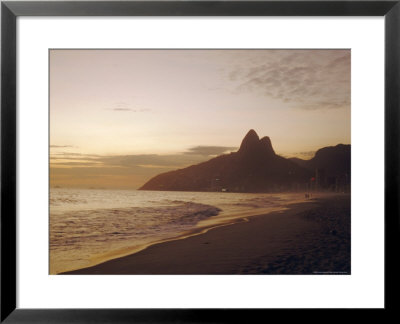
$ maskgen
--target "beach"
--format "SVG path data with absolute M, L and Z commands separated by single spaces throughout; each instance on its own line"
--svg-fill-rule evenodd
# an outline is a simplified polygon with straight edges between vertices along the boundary
M 350 261 L 350 194 L 336 194 L 288 205 L 287 209 L 256 216 L 239 218 L 236 223 L 208 229 L 184 238 L 180 238 L 152 245 L 136 253 L 115 259 L 90 267 L 63 273 L 64 274 L 154 274 L 166 275 L 171 274 L 179 275 L 188 274 L 303 274 L 351 274 Z

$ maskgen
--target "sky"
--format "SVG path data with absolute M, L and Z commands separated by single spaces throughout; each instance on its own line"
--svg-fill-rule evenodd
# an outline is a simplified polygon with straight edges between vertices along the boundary
M 276 153 L 285 157 L 311 158 L 319 148 L 340 144 L 350 144 L 351 50 L 50 50 L 50 186 L 90 188 L 136 189 L 157 174 L 202 162 L 221 154 L 236 151 L 248 131 L 253 128 L 260 137 L 269 136 Z

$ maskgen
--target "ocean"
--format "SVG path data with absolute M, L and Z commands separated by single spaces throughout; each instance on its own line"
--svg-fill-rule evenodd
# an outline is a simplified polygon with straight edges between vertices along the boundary
M 246 221 L 247 217 L 285 209 L 286 205 L 304 200 L 304 194 L 295 193 L 285 194 L 262 194 L 218 192 L 183 192 L 161 191 L 81 189 L 50 188 L 50 262 L 49 273 L 53 274 L 95 265 L 104 261 L 136 252 L 152 244 L 176 238 L 194 235 L 199 232 L 214 227 L 240 221 Z

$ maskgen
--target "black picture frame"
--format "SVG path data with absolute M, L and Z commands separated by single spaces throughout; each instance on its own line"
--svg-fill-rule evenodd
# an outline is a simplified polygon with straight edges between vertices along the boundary
M 382 316 L 396 311 L 399 282 L 399 275 L 395 264 L 399 254 L 399 234 L 400 230 L 399 209 L 399 165 L 400 149 L 399 145 L 400 97 L 400 0 L 390 1 L 320 1 L 114 1 L 2 1 L 1 6 L 1 314 L 0 321 L 7 323 L 135 323 L 152 322 L 156 323 L 241 322 L 253 322 L 279 310 L 260 309 L 126 309 L 16 309 L 17 290 L 16 283 L 16 193 L 17 189 L 16 176 L 16 137 L 17 133 L 16 116 L 16 43 L 17 39 L 16 20 L 18 16 L 384 16 L 385 20 L 385 258 L 385 309 L 364 312 L 369 318 L 374 317 L 382 321 Z M 310 317 L 309 311 L 320 312 L 322 310 L 294 310 L 300 317 Z

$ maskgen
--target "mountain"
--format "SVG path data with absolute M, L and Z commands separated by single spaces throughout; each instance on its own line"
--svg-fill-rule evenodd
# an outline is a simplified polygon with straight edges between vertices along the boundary
M 260 138 L 254 130 L 250 130 L 243 139 L 238 151 L 226 155 L 222 155 L 205 162 L 185 168 L 160 174 L 154 177 L 141 187 L 140 190 L 195 191 L 221 191 L 244 192 L 265 192 L 289 190 L 303 188 L 313 174 L 313 172 L 300 166 L 294 162 L 275 154 L 269 137 Z
M 290 160 L 299 166 L 308 170 L 314 172 L 317 185 L 320 189 L 333 189 L 337 191 L 340 190 L 349 190 L 351 175 L 351 145 L 337 144 L 339 145 L 322 148 L 317 151 L 312 159 L 308 160 L 304 160 L 296 158 L 291 158 Z
M 324 169 L 327 173 L 333 176 L 343 174 L 350 174 L 351 168 L 351 145 L 337 144 L 339 145 L 327 147 L 318 150 L 313 158 L 309 160 L 304 160 L 296 158 L 289 159 L 294 162 L 300 166 L 306 168 L 310 170 L 320 169 Z

